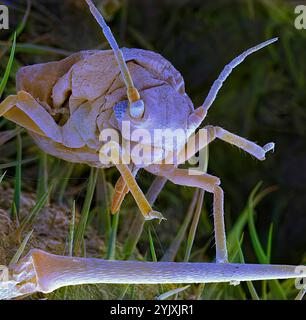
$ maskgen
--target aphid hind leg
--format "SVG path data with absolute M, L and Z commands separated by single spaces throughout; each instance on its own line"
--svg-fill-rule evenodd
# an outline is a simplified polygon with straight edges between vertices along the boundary
M 197 187 L 214 194 L 213 195 L 214 197 L 213 205 L 214 227 L 215 234 L 216 252 L 216 261 L 220 263 L 224 263 L 228 262 L 228 256 L 226 242 L 226 238 L 224 218 L 224 194 L 222 188 L 218 185 L 220 185 L 220 179 L 214 176 L 205 173 L 201 174 L 194 175 L 190 175 L 190 171 L 187 169 L 180 169 L 170 165 L 159 166 L 155 165 L 145 169 L 156 175 L 162 176 L 166 178 L 175 184 L 184 186 Z

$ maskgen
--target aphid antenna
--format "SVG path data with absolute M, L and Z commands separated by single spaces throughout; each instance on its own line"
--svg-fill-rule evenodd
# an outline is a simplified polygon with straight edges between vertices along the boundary
M 203 121 L 206 116 L 209 109 L 212 105 L 216 98 L 218 93 L 226 79 L 227 79 L 235 67 L 241 64 L 248 56 L 265 47 L 277 41 L 279 39 L 276 37 L 259 44 L 245 51 L 234 59 L 224 67 L 222 71 L 212 85 L 208 94 L 204 102 L 201 107 L 197 110 L 201 118 L 197 126 Z
M 117 42 L 111 30 L 102 15 L 91 0 L 85 0 L 89 7 L 92 14 L 102 29 L 103 33 L 111 47 L 114 53 L 117 62 L 119 66 L 122 77 L 127 88 L 127 94 L 129 102 L 130 108 L 130 113 L 132 117 L 137 118 L 141 118 L 144 113 L 144 102 L 140 99 L 140 95 L 138 91 L 135 87 L 124 57 L 122 51 L 119 47 Z

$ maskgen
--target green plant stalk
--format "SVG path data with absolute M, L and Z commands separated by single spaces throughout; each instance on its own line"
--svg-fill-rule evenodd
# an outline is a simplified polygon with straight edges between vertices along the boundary
M 248 211 L 248 223 L 250 235 L 253 247 L 256 255 L 258 259 L 261 264 L 267 264 L 268 260 L 267 256 L 264 251 L 261 244 L 255 227 L 254 216 L 252 212 L 254 211 L 253 197 L 250 197 Z M 286 300 L 287 298 L 285 292 L 283 291 L 281 286 L 277 280 L 273 280 L 270 284 L 271 290 L 273 290 L 275 296 L 279 299 L 281 299 Z
M 30 14 L 31 8 L 31 0 L 27 0 L 27 7 L 24 15 L 22 20 L 18 25 L 16 31 L 16 36 L 18 37 L 23 31 L 26 25 L 28 18 Z M 10 40 L 12 40 L 12 36 L 11 35 Z
M 108 248 L 107 259 L 111 260 L 115 259 L 116 251 L 116 243 L 118 227 L 119 220 L 120 214 L 118 211 L 113 217 L 112 220 L 112 225 L 109 242 Z
M 156 296 L 156 300 L 165 300 L 174 295 L 180 294 L 179 293 L 184 291 L 190 287 L 190 285 L 188 285 L 186 286 L 177 288 L 166 292 L 162 294 L 157 297 Z
M 303 300 L 304 297 L 306 293 L 306 289 L 301 289 L 295 299 L 296 300 Z
M 61 203 L 63 202 L 64 195 L 67 188 L 68 183 L 69 179 L 71 176 L 74 168 L 74 164 L 69 164 L 64 176 L 61 180 L 60 186 L 59 187 L 58 202 Z
M 260 300 L 260 299 L 252 282 L 253 281 L 248 281 L 246 282 L 250 293 L 253 300 Z M 241 244 L 242 243 L 243 239 L 242 237 L 241 241 L 242 242 L 240 243 L 237 238 L 237 242 L 238 248 L 239 250 L 240 262 L 244 264 L 245 262 L 243 253 L 241 248 Z
M 204 196 L 205 191 L 201 189 L 199 193 L 197 204 L 197 205 L 193 219 L 190 229 L 187 241 L 187 245 L 185 253 L 184 262 L 188 262 L 189 260 L 194 241 L 197 228 L 201 212 Z
M 39 162 L 39 168 L 38 172 L 39 172 L 38 176 L 37 191 L 37 199 L 40 199 L 46 192 L 48 188 L 48 167 L 47 154 L 43 152 L 40 153 Z
M 0 184 L 1 184 L 7 172 L 6 170 L 0 177 Z
M 194 194 L 186 215 L 184 220 L 181 226 L 180 227 L 178 232 L 171 244 L 163 256 L 161 260 L 162 261 L 174 261 L 185 235 L 193 215 L 197 201 L 199 193 L 199 189 L 197 188 L 194 192 Z
M 15 264 L 17 263 L 24 252 L 26 246 L 30 238 L 33 233 L 34 230 L 31 230 L 25 237 L 18 249 L 11 260 L 9 264 L 10 266 Z
M 273 228 L 273 224 L 271 224 L 270 227 L 268 235 L 267 250 L 267 260 L 269 264 L 271 261 L 272 244 Z M 267 281 L 264 280 L 262 283 L 262 296 L 265 301 L 267 298 Z
M 73 255 L 74 239 L 75 225 L 76 207 L 75 200 L 73 201 L 72 210 L 72 214 L 70 223 L 69 228 L 68 246 L 68 255 L 71 256 Z
M 1 98 L 7 84 L 11 71 L 14 60 L 15 51 L 16 47 L 16 31 L 14 34 L 13 41 L 11 49 L 10 55 L 5 72 L 0 84 L 0 98 Z
M 16 161 L 17 163 L 15 171 L 15 177 L 14 196 L 13 201 L 15 205 L 17 217 L 18 217 L 19 220 L 20 205 L 21 187 L 22 180 L 21 176 L 21 172 L 22 148 L 22 139 L 20 134 L 18 134 L 17 137 L 17 159 Z
M 111 214 L 110 209 L 109 192 L 107 182 L 105 176 L 105 172 L 102 168 L 98 174 L 97 183 L 96 190 L 97 188 L 97 192 L 98 220 L 98 227 L 99 233 L 102 233 L 102 231 L 105 231 L 105 238 L 108 239 L 110 238 L 111 228 Z
M 46 204 L 48 200 L 49 195 L 52 189 L 52 186 L 50 186 L 49 190 L 46 191 L 38 200 L 34 206 L 30 211 L 29 213 L 20 224 L 16 231 L 18 240 L 20 238 L 25 229 L 32 225 L 34 220 L 41 210 Z
M 1 164 L 0 166 L 0 170 L 6 169 L 9 168 L 18 166 L 19 164 L 23 165 L 29 163 L 30 163 L 37 160 L 38 159 L 37 157 L 33 157 L 33 158 L 26 159 L 19 162 L 20 161 L 15 161 L 4 164 Z
M 85 232 L 87 224 L 89 213 L 93 197 L 95 189 L 97 178 L 98 169 L 94 168 L 91 168 L 90 173 L 85 199 L 81 213 L 81 217 L 77 227 L 76 230 L 74 242 L 74 254 L 79 256 Z
M 149 242 L 151 255 L 152 256 L 152 260 L 153 262 L 157 262 L 157 258 L 155 250 L 154 243 L 151 232 L 151 226 L 149 226 L 148 229 Z

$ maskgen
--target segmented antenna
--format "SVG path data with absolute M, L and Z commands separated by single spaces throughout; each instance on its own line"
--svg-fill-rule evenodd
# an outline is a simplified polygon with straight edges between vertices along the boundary
M 85 0 L 87 3 L 93 16 L 94 16 L 96 20 L 101 27 L 104 35 L 109 43 L 115 55 L 116 60 L 118 64 L 124 81 L 127 88 L 127 95 L 129 100 L 130 106 L 130 112 L 133 117 L 139 118 L 143 115 L 144 111 L 144 105 L 142 100 L 140 100 L 140 96 L 138 90 L 134 86 L 134 84 L 121 50 L 118 45 L 113 35 L 111 30 L 106 23 L 103 17 L 91 0 Z
M 224 82 L 226 80 L 233 70 L 236 67 L 244 61 L 246 57 L 259 50 L 277 41 L 279 39 L 277 38 L 273 38 L 262 43 L 247 50 L 237 57 L 224 67 L 218 78 L 213 84 L 202 106 L 201 107 L 205 112 L 206 113 L 213 103 L 215 101 L 216 97 Z

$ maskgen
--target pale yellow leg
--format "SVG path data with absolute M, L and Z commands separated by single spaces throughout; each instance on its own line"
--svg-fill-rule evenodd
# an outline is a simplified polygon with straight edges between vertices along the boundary
M 111 210 L 112 214 L 116 214 L 119 210 L 124 199 L 129 190 L 124 180 L 121 175 L 120 177 L 116 183 L 115 186 L 115 192 L 112 201 Z
M 160 220 L 165 219 L 160 212 L 154 211 L 141 190 L 136 181 L 134 176 L 129 168 L 126 164 L 118 163 L 118 159 L 121 159 L 120 146 L 115 142 L 110 142 L 103 146 L 100 152 L 106 155 L 110 151 L 111 157 L 110 155 L 110 160 L 112 161 L 119 171 L 129 190 L 133 196 L 145 220 L 158 219 Z
M 216 138 L 218 138 L 239 148 L 254 156 L 255 157 L 259 160 L 265 160 L 265 154 L 270 151 L 274 151 L 274 143 L 272 142 L 268 143 L 262 147 L 253 142 L 246 139 L 230 132 L 220 127 L 216 126 L 208 126 L 204 128 L 207 129 L 210 135 Z
M 257 158 L 259 160 L 265 160 L 265 154 L 270 151 L 274 151 L 274 143 L 272 142 L 268 143 L 262 147 L 253 142 L 246 139 L 230 132 L 220 127 L 216 126 L 207 126 L 201 130 L 206 130 L 206 134 L 201 135 L 198 130 L 194 137 L 189 139 L 186 144 L 178 154 L 177 158 L 180 159 L 178 163 L 182 163 L 186 161 L 192 157 L 195 153 L 199 151 L 205 147 L 210 143 L 217 138 L 228 143 L 232 144 Z M 194 148 L 186 148 L 187 144 L 194 144 Z
M 213 193 L 214 197 L 213 211 L 214 219 L 215 242 L 216 244 L 216 261 L 222 263 L 228 262 L 228 258 L 226 242 L 226 238 L 224 218 L 224 196 L 223 191 L 219 185 L 220 183 L 220 179 L 214 176 L 204 173 L 200 175 L 189 175 L 188 169 L 180 169 L 170 165 L 160 166 L 155 165 L 145 169 L 154 174 L 162 176 L 168 179 L 174 183 L 180 185 L 193 187 L 197 187 L 209 192 Z
M 116 183 L 115 186 L 115 192 L 112 201 L 111 210 L 112 214 L 114 214 L 118 212 L 126 195 L 129 191 L 129 190 L 125 181 L 122 177 L 121 175 L 120 177 Z M 131 170 L 134 176 L 136 176 L 138 169 L 134 167 L 132 167 L 132 170 Z

